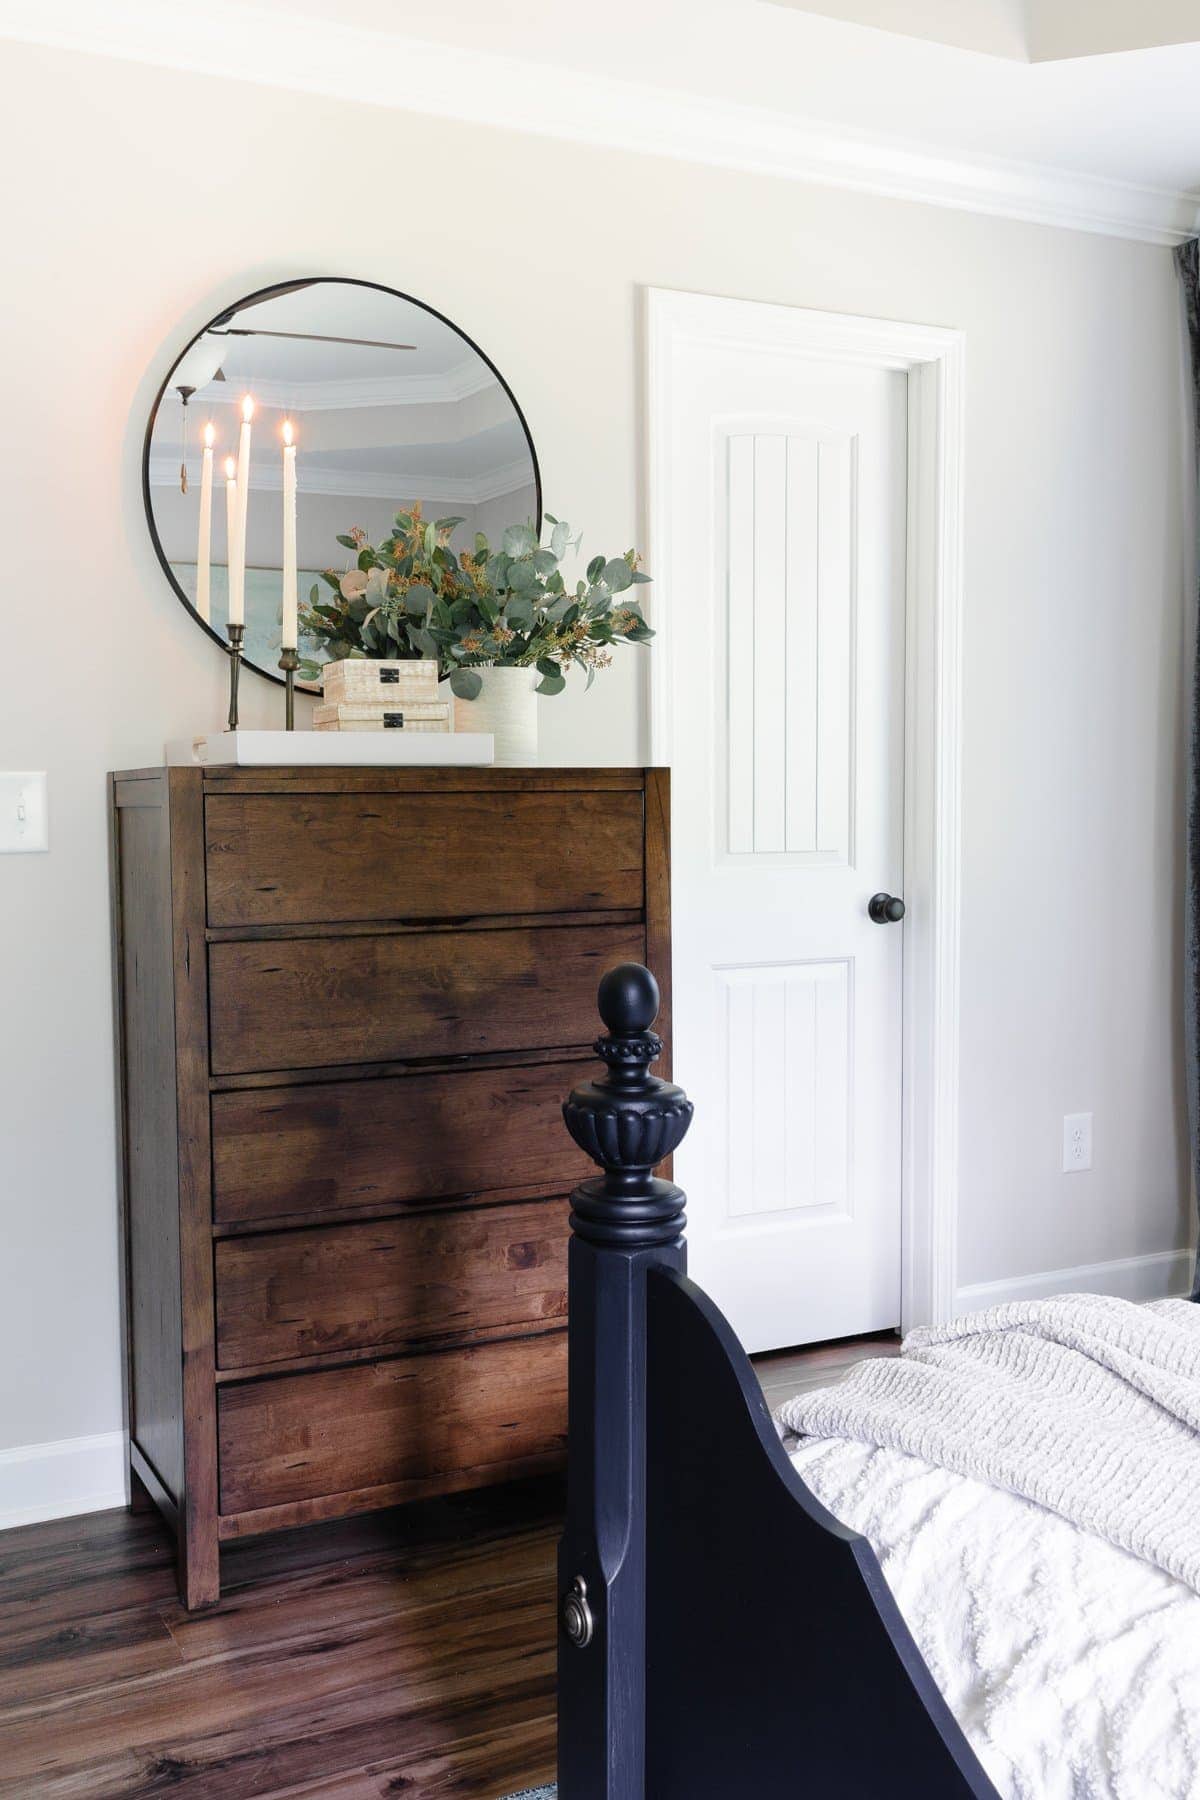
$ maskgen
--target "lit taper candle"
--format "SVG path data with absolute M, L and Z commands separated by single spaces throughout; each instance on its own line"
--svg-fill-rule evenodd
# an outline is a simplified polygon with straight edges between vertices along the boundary
M 237 527 L 230 566 L 228 623 L 244 625 L 245 575 L 252 422 L 254 410 L 254 400 L 248 395 L 243 398 L 237 469 Z
M 232 574 L 238 524 L 238 492 L 236 460 L 230 455 L 225 458 L 224 466 L 226 494 L 226 529 L 227 551 L 226 556 L 228 583 L 232 586 Z
M 282 568 L 282 620 L 281 647 L 286 650 L 298 648 L 297 530 L 296 449 L 291 420 L 285 420 L 283 426 L 283 541 Z
M 199 513 L 196 590 L 196 608 L 201 618 L 208 623 L 211 616 L 211 538 L 214 428 L 211 422 L 205 425 Z

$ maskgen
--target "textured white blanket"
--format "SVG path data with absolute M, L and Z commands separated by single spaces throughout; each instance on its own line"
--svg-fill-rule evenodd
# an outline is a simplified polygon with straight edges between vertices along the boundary
M 858 1364 L 836 1387 L 798 1395 L 778 1415 L 789 1429 L 807 1437 L 847 1439 L 900 1452 L 1033 1501 L 1200 1590 L 1200 1306 L 1176 1299 L 1140 1307 L 1111 1297 L 1070 1295 L 1049 1300 L 1009 1304 L 956 1320 L 946 1327 L 910 1332 L 901 1357 Z
M 896 1452 L 845 1441 L 807 1440 L 792 1457 L 805 1482 L 835 1515 L 868 1538 L 923 1657 L 1003 1800 L 1196 1800 L 1200 1793 L 1200 1597 L 1159 1570 L 1025 1500 Z M 804 1729 L 798 1729 L 797 1754 L 804 1757 Z

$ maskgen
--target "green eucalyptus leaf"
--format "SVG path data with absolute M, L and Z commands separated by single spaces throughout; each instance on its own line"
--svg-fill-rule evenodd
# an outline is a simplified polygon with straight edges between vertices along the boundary
M 336 539 L 337 543 L 351 551 L 357 553 L 358 547 L 356 540 L 351 536 L 347 534 L 337 534 Z
M 620 593 L 632 585 L 633 572 L 625 558 L 615 558 L 604 564 L 603 571 L 603 581 L 612 593 Z
M 561 672 L 558 664 L 549 658 L 539 658 L 536 664 L 537 670 L 543 677 L 551 680 L 557 678 Z
M 591 560 L 587 566 L 586 577 L 589 584 L 594 584 L 600 580 L 605 568 L 605 559 L 601 554 Z
M 511 558 L 517 558 L 532 554 L 538 548 L 537 537 L 531 524 L 508 526 L 503 533 L 502 544 L 504 553 Z
M 452 692 L 459 698 L 470 701 L 476 699 L 482 688 L 482 679 L 475 671 L 464 669 L 456 669 L 449 675 L 449 682 Z
M 553 527 L 550 548 L 556 561 L 560 561 L 566 553 L 570 540 L 570 528 L 567 523 L 555 520 L 546 515 Z
M 652 577 L 640 570 L 633 570 L 631 573 L 631 580 L 633 584 L 648 584 L 652 581 Z
M 556 672 L 554 676 L 544 676 L 535 688 L 535 692 L 547 696 L 557 695 L 565 689 L 566 683 L 565 679 L 561 674 Z

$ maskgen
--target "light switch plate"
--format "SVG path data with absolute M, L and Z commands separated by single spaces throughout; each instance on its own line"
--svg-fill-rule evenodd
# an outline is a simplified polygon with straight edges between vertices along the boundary
M 47 783 L 46 772 L 0 772 L 0 853 L 44 852 L 48 850 Z

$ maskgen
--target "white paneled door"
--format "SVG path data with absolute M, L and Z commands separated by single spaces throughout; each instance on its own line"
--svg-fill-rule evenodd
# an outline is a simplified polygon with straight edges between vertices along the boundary
M 675 1071 L 696 1102 L 696 1123 L 677 1159 L 677 1177 L 689 1193 L 690 1265 L 752 1351 L 898 1326 L 901 1302 L 902 923 L 874 923 L 867 908 L 875 893 L 903 897 L 903 821 L 907 375 L 892 370 L 829 362 L 753 341 L 741 342 L 683 341 L 673 351 L 671 403 L 654 448 L 670 617 L 665 633 L 673 793 Z

